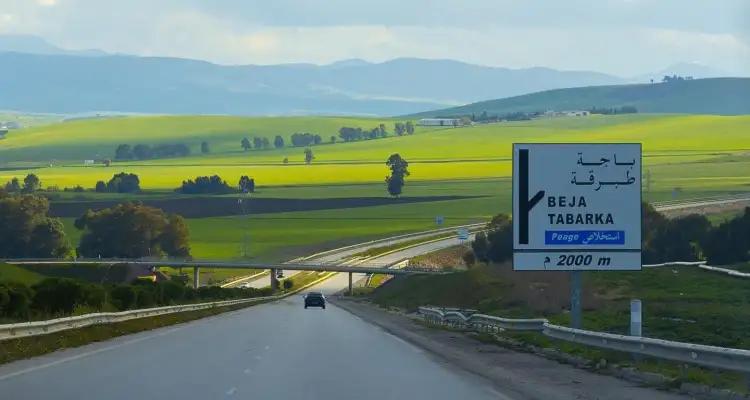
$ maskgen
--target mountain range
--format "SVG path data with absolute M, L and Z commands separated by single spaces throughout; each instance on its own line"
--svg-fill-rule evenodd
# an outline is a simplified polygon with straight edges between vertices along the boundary
M 515 69 L 473 65 L 457 61 L 402 58 L 376 63 L 356 59 L 339 61 L 328 65 L 298 64 L 228 66 L 188 59 L 111 54 L 96 50 L 76 51 L 61 49 L 36 36 L 0 36 L 0 109 L 52 113 L 120 112 L 145 113 L 267 115 L 292 114 L 336 114 L 391 115 L 407 114 L 465 104 L 482 100 L 501 98 L 558 88 L 623 84 L 633 80 L 591 71 L 563 71 L 542 67 Z

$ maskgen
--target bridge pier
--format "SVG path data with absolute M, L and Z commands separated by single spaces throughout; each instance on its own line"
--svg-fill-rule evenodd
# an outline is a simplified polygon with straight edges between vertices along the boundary
M 275 291 L 279 289 L 280 285 L 279 286 L 279 281 L 277 277 L 277 270 L 273 268 L 271 269 L 270 270 L 270 285 L 272 290 Z
M 196 267 L 193 268 L 193 286 L 195 289 L 199 288 L 200 284 L 200 278 L 199 274 L 200 272 L 200 268 L 196 266 Z
M 350 272 L 348 274 L 348 292 L 349 296 L 353 296 L 353 274 L 354 273 Z

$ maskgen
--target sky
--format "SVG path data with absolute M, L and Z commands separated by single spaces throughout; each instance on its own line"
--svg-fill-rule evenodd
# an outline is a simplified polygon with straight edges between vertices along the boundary
M 152 56 L 167 56 L 200 59 L 222 64 L 330 63 L 338 60 L 356 58 L 379 62 L 399 57 L 455 59 L 475 64 L 516 68 L 539 66 L 568 70 L 593 70 L 627 77 L 660 70 L 674 63 L 695 62 L 713 67 L 729 74 L 750 75 L 750 0 L 313 0 L 0 0 L 0 34 L 32 34 L 66 49 L 100 49 L 108 52 Z

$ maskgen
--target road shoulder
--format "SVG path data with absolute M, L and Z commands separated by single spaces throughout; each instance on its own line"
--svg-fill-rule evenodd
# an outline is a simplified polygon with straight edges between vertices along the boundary
M 640 399 L 668 400 L 690 398 L 678 394 L 640 386 L 617 378 L 580 369 L 535 355 L 511 350 L 494 344 L 483 343 L 463 333 L 435 329 L 424 326 L 401 314 L 388 312 L 368 303 L 340 298 L 333 298 L 331 302 L 337 306 L 401 339 L 405 340 L 454 366 L 489 380 L 499 392 L 520 394 L 522 398 L 551 400 L 556 399 Z

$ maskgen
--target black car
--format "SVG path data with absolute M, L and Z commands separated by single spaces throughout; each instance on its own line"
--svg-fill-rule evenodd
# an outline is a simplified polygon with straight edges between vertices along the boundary
M 308 292 L 304 297 L 304 306 L 306 310 L 309 307 L 320 307 L 324 309 L 326 308 L 326 303 L 325 298 L 322 293 L 316 292 Z

